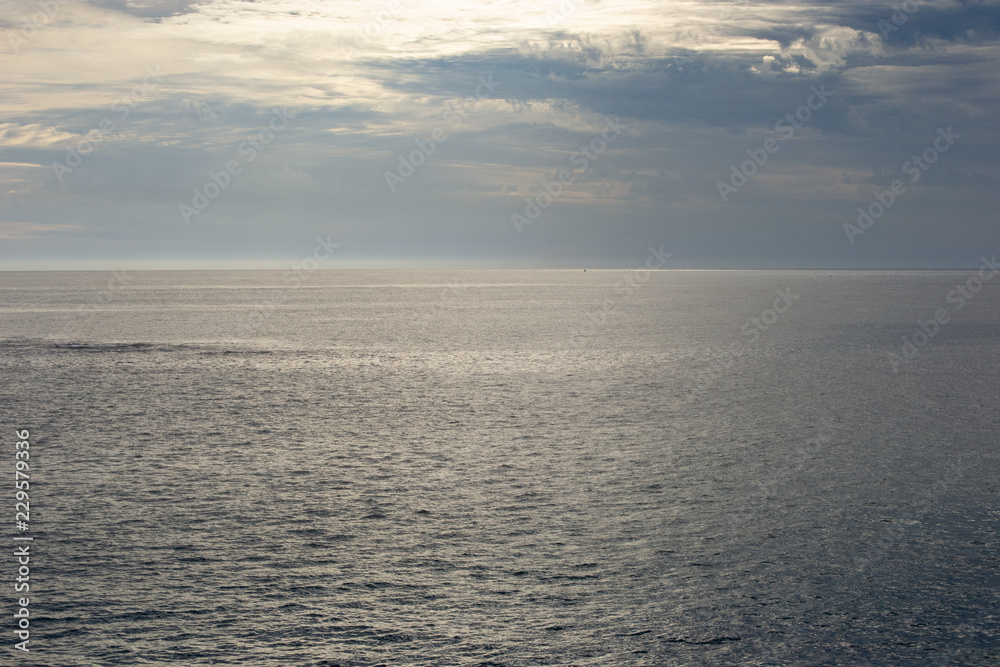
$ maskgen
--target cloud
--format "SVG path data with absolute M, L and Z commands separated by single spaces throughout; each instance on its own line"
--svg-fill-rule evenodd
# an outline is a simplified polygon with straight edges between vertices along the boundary
M 63 131 L 59 129 L 36 123 L 0 123 L 0 145 L 9 148 L 21 147 L 44 148 L 55 148 L 75 139 L 80 139 L 80 135 Z
M 193 0 L 86 0 L 92 5 L 126 13 L 145 18 L 161 18 L 188 13 L 197 2 Z
M 543 247 L 556 247 L 555 230 L 570 224 L 592 236 L 580 241 L 592 253 L 627 254 L 626 244 L 673 230 L 701 253 L 729 230 L 753 229 L 766 237 L 790 220 L 835 215 L 899 165 L 943 124 L 961 128 L 963 143 L 928 181 L 936 192 L 962 193 L 971 209 L 988 213 L 996 170 L 1000 2 L 925 1 L 889 31 L 878 22 L 893 21 L 892 7 L 855 2 L 533 1 L 446 3 L 429 0 L 391 0 L 367 4 L 344 0 L 97 1 L 68 3 L 25 38 L 23 3 L 1 2 L 0 48 L 17 36 L 19 48 L 2 53 L 5 97 L 0 107 L 0 220 L 79 220 L 104 234 L 116 233 L 184 253 L 200 232 L 178 229 L 177 205 L 237 153 L 241 143 L 266 127 L 273 108 L 288 108 L 297 114 L 287 130 L 249 165 L 237 183 L 198 219 L 217 230 L 282 224 L 279 245 L 322 224 L 344 224 L 358 244 L 393 244 L 405 237 L 419 253 L 429 245 L 467 252 L 532 252 L 531 245 L 507 239 L 509 215 L 599 133 L 605 118 L 621 117 L 630 132 L 573 184 L 532 231 Z M 726 207 L 714 184 L 774 131 L 776 122 L 800 108 L 819 85 L 835 93 Z M 383 175 L 439 128 L 448 137 L 405 184 L 390 194 Z M 54 178 L 51 165 L 108 118 L 114 129 L 63 182 Z M 121 114 L 122 102 L 143 84 L 148 66 L 161 69 L 164 76 Z M 810 198 L 830 206 L 821 212 L 809 207 Z M 459 228 L 462 242 L 443 242 Z M 497 85 L 483 89 L 483 76 Z

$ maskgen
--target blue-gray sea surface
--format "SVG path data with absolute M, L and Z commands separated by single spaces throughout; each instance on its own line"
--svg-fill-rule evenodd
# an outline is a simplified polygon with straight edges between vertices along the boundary
M 0 273 L 0 434 L 6 479 L 13 480 L 15 428 L 30 430 L 31 518 L 28 533 L 16 532 L 11 484 L 2 572 L 3 660 L 42 665 L 244 664 L 276 665 L 994 665 L 1000 662 L 998 439 L 1000 407 L 1000 276 L 958 301 L 974 272 L 312 271 L 292 283 L 279 272 Z M 13 535 L 32 535 L 30 655 L 16 655 Z

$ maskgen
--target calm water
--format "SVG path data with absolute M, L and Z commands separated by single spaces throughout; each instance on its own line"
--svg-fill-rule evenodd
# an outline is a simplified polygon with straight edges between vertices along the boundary
M 283 285 L 281 272 L 0 273 L 0 439 L 10 479 L 15 428 L 31 431 L 31 652 L 25 664 L 486 665 L 994 665 L 1000 658 L 998 435 L 1000 409 L 1000 277 L 970 297 L 959 311 L 946 299 L 971 273 L 688 272 L 354 272 L 308 273 L 300 286 Z M 949 319 L 911 359 L 894 363 L 888 357 L 942 308 Z M 5 584 L 2 595 L 6 660 L 13 642 L 14 592 Z M 0 563 L 9 582 L 17 569 L 10 555 Z

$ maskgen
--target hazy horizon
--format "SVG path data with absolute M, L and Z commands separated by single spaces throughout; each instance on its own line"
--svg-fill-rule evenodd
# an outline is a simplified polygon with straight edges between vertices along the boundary
M 613 272 L 647 270 L 654 272 L 774 272 L 782 271 L 793 272 L 867 272 L 871 273 L 930 272 L 960 272 L 974 271 L 977 266 L 951 267 L 745 267 L 666 268 L 648 269 L 636 266 L 604 267 L 588 265 L 561 267 L 531 266 L 468 266 L 446 265 L 398 265 L 390 262 L 382 265 L 374 263 L 347 263 L 343 266 L 318 268 L 313 270 L 324 272 L 349 271 L 553 271 L 602 271 Z M 36 272 L 42 273 L 75 272 L 153 272 L 158 271 L 197 272 L 287 271 L 298 267 L 273 259 L 269 264 L 249 265 L 236 262 L 229 266 L 193 265 L 173 266 L 171 262 L 166 265 L 147 264 L 142 266 L 120 265 L 99 265 L 93 268 L 69 267 L 65 266 L 12 268 L 0 269 L 0 273 L 13 273 Z

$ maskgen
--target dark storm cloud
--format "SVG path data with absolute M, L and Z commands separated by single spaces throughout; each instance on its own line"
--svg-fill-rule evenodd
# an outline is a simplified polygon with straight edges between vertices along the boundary
M 680 61 L 677 57 L 646 58 L 640 70 L 595 67 L 558 59 L 532 57 L 518 54 L 487 55 L 455 61 L 444 60 L 423 61 L 387 66 L 386 85 L 409 94 L 432 92 L 444 96 L 464 96 L 475 90 L 480 76 L 491 75 L 502 83 L 498 95 L 505 99 L 523 102 L 557 99 L 570 100 L 599 114 L 614 114 L 647 121 L 701 124 L 738 130 L 751 126 L 773 125 L 780 117 L 801 105 L 811 93 L 810 86 L 824 86 L 832 92 L 839 88 L 837 73 L 761 78 L 748 70 L 760 60 L 747 58 L 742 61 L 713 56 Z M 835 100 L 818 127 L 831 130 L 844 130 L 847 110 L 842 100 Z
M 840 14 L 845 26 L 880 34 L 891 48 L 906 48 L 916 46 L 925 46 L 933 39 L 958 42 L 993 41 L 1000 32 L 1000 6 L 994 3 L 972 2 L 965 0 L 943 6 L 909 0 L 904 3 L 895 3 L 890 7 L 875 5 L 859 7 L 855 12 Z

